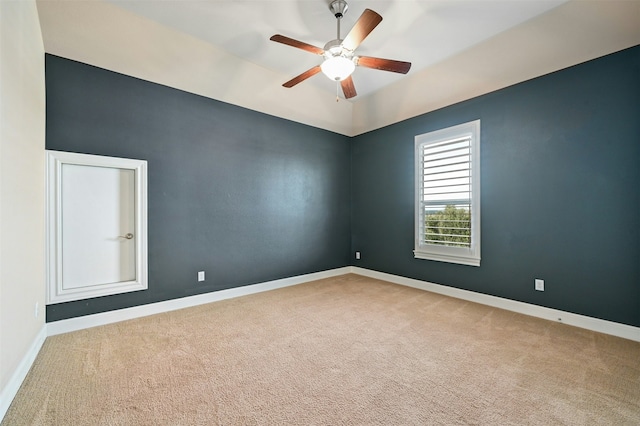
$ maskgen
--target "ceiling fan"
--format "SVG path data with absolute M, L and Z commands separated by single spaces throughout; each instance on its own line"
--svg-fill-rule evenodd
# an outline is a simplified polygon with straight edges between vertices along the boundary
M 323 63 L 313 67 L 283 84 L 285 88 L 290 88 L 322 71 L 329 79 L 339 82 L 346 100 L 357 95 L 351 75 L 357 66 L 405 74 L 410 70 L 411 63 L 402 61 L 355 55 L 355 51 L 362 42 L 382 20 L 381 16 L 373 10 L 366 9 L 343 40 L 340 35 L 340 22 L 348 8 L 347 2 L 343 0 L 333 0 L 328 7 L 337 20 L 337 38 L 326 43 L 323 49 L 279 34 L 273 35 L 270 40 L 301 49 L 324 57 Z

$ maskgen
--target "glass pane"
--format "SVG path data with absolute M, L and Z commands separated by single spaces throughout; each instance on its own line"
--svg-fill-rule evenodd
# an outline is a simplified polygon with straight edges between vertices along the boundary
M 440 204 L 438 205 L 424 205 L 424 243 L 449 246 L 462 247 L 470 247 L 471 241 L 471 213 L 469 208 L 469 204 L 464 205 L 446 204 L 447 205 Z

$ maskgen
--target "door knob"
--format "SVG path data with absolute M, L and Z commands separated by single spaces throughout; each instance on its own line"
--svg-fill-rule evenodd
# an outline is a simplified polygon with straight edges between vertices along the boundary
M 124 236 L 119 236 L 119 238 L 131 239 L 135 236 L 131 233 L 128 233 Z

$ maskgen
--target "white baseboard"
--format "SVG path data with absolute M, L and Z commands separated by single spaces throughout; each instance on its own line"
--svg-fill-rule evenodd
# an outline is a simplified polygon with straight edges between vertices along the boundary
M 353 273 L 456 298 L 557 322 L 640 342 L 640 328 L 618 323 L 508 299 L 385 273 L 357 267 L 351 266 L 251 285 L 144 305 L 48 323 L 46 333 L 50 336 L 117 322 L 199 305 L 304 283 L 311 281 L 342 275 L 348 273 Z
M 195 306 L 218 301 L 286 287 L 312 281 L 346 274 L 351 271 L 351 267 L 344 267 L 335 269 L 256 284 L 176 299 L 128 308 L 47 323 L 47 335 L 50 336 L 141 317 Z
M 43 326 L 36 336 L 30 347 L 24 356 L 5 387 L 0 391 L 0 422 L 2 421 L 10 405 L 13 400 L 27 375 L 41 348 L 47 336 L 46 331 L 46 326 Z
M 423 290 L 511 311 L 548 320 L 559 322 L 578 327 L 640 342 L 640 328 L 610 321 L 595 318 L 540 306 L 498 297 L 456 288 L 408 278 L 390 274 L 357 267 L 351 267 L 351 272 L 357 274 Z

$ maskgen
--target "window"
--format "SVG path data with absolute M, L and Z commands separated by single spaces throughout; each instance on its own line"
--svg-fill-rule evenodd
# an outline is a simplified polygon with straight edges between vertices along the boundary
M 434 260 L 476 266 L 480 266 L 480 120 L 471 122 L 424 134 L 415 136 L 416 189 L 415 214 L 415 258 Z

